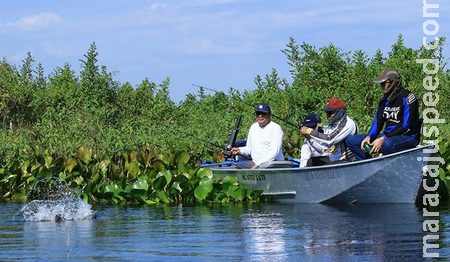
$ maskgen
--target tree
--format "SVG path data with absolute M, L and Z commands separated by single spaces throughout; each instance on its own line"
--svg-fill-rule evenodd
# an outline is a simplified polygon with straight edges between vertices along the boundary
M 80 73 L 81 81 L 81 88 L 87 92 L 91 91 L 96 88 L 97 84 L 99 81 L 99 68 L 97 64 L 98 60 L 98 54 L 95 43 L 94 41 L 90 46 L 87 53 L 84 56 L 85 60 L 80 60 L 82 64 Z
M 36 78 L 35 83 L 37 89 L 41 89 L 45 88 L 47 84 L 46 82 L 46 78 L 44 74 L 44 69 L 42 64 L 40 63 L 39 63 L 36 68 L 36 72 L 37 74 Z

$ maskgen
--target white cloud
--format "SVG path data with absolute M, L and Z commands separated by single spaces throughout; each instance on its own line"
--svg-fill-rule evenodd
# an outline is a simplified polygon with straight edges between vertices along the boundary
M 257 47 L 254 42 L 248 41 L 231 41 L 227 43 L 218 43 L 218 41 L 205 37 L 197 38 L 187 37 L 181 41 L 178 47 L 181 52 L 187 54 L 199 54 L 203 55 L 208 54 L 238 54 L 253 53 Z
M 245 18 L 246 20 L 244 24 L 248 24 L 252 26 L 256 24 L 263 24 L 267 27 L 278 28 L 285 28 L 299 27 L 309 28 L 315 24 L 327 25 L 346 24 L 366 22 L 378 22 L 378 23 L 398 21 L 404 21 L 411 18 L 414 14 L 414 7 L 403 7 L 399 5 L 395 8 L 388 9 L 390 3 L 380 3 L 364 2 L 357 4 L 340 4 L 336 6 L 325 7 L 315 6 L 300 8 L 294 8 L 291 10 L 282 10 L 284 11 L 272 10 L 251 14 L 240 20 L 241 24 Z M 403 17 L 396 14 L 397 10 L 402 10 Z
M 148 10 L 153 12 L 156 11 L 162 10 L 166 8 L 167 6 L 168 5 L 157 3 L 152 3 L 148 9 Z
M 183 1 L 182 4 L 184 6 L 197 6 L 201 7 L 212 6 L 228 4 L 233 3 L 238 1 L 236 0 L 192 0 L 190 1 Z
M 6 25 L 9 27 L 13 27 L 22 30 L 36 30 L 44 28 L 50 25 L 58 23 L 62 20 L 60 16 L 56 14 L 48 12 L 44 12 L 33 16 L 29 16 L 23 17 L 17 20 L 18 21 L 8 22 Z

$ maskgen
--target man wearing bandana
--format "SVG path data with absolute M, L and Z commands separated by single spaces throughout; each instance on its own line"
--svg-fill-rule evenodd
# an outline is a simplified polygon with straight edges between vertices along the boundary
M 322 133 L 317 130 L 304 126 L 301 128 L 300 132 L 304 135 L 310 137 L 311 141 L 315 141 L 328 147 L 326 150 L 329 156 L 324 163 L 316 163 L 315 165 L 327 164 L 329 162 L 344 160 L 349 160 L 349 157 L 347 153 L 347 148 L 345 144 L 345 139 L 350 135 L 357 134 L 357 127 L 355 123 L 351 118 L 347 116 L 346 107 L 346 103 L 340 98 L 334 97 L 328 100 L 324 110 L 326 114 L 329 125 L 324 127 L 324 132 Z
M 348 148 L 355 154 L 358 159 L 363 159 L 370 158 L 370 153 L 381 153 L 384 155 L 393 153 L 414 147 L 420 142 L 420 130 L 421 124 L 419 118 L 418 102 L 414 94 L 402 87 L 401 78 L 398 72 L 392 69 L 388 69 L 381 72 L 379 76 L 374 79 L 373 82 L 379 84 L 382 90 L 384 95 L 379 103 L 375 117 L 369 132 L 367 135 L 359 135 L 349 136 L 346 141 Z M 364 148 L 364 144 L 368 144 L 372 150 L 367 152 Z M 384 126 L 384 133 L 381 132 Z

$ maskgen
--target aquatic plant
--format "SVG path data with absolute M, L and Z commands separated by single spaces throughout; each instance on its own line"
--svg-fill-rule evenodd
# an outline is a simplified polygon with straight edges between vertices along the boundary
M 38 198 L 33 193 L 32 188 L 36 188 L 35 182 L 44 179 L 55 177 L 63 181 L 71 188 L 86 202 L 104 204 L 108 203 L 121 204 L 187 203 L 214 203 L 259 201 L 261 191 L 249 189 L 239 184 L 235 178 L 229 178 L 222 180 L 214 176 L 210 169 L 199 167 L 190 162 L 190 156 L 184 151 L 163 154 L 150 148 L 145 148 L 139 152 L 131 151 L 109 157 L 101 158 L 92 154 L 92 150 L 86 146 L 80 146 L 75 157 L 68 158 L 51 155 L 46 151 L 41 151 L 37 148 L 27 154 L 27 158 L 13 162 L 10 166 L 0 169 L 0 182 L 1 198 L 22 201 Z

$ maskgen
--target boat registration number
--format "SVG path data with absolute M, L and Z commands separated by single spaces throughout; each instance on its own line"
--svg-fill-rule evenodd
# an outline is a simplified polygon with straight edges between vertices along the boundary
M 265 174 L 243 174 L 242 176 L 242 180 L 247 180 L 256 181 L 254 180 L 259 181 L 266 180 Z

